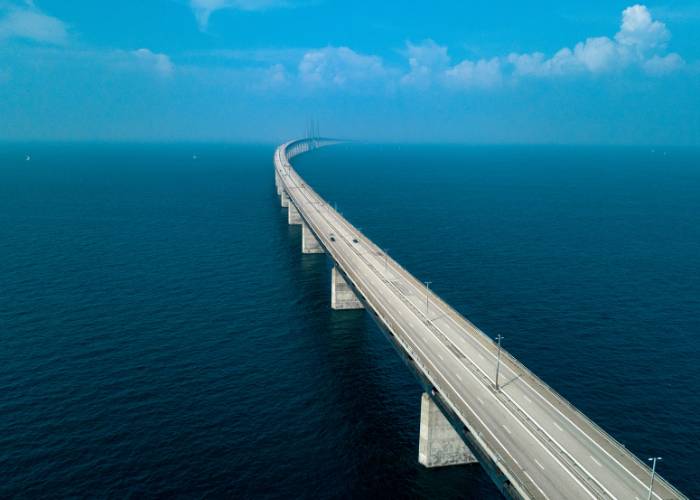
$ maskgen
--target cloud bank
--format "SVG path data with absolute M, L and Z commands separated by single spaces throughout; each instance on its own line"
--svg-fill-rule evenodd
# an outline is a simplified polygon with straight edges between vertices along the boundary
M 407 62 L 407 69 L 389 67 L 379 56 L 360 54 L 347 47 L 332 47 L 310 50 L 304 54 L 298 66 L 298 79 L 300 84 L 328 88 L 341 88 L 351 86 L 356 90 L 364 84 L 384 79 L 387 87 L 417 88 L 424 90 L 432 86 L 448 89 L 490 89 L 526 78 L 551 78 L 596 75 L 619 72 L 634 67 L 649 75 L 659 76 L 678 70 L 686 63 L 677 53 L 667 53 L 666 48 L 671 35 L 664 23 L 653 19 L 647 7 L 637 4 L 623 10 L 619 30 L 613 37 L 600 36 L 587 38 L 571 47 L 564 47 L 548 57 L 543 52 L 515 53 L 489 58 L 469 59 L 453 62 L 447 48 L 430 39 L 417 43 L 407 42 L 402 54 Z
M 607 37 L 592 37 L 578 43 L 571 49 L 567 47 L 561 49 L 549 58 L 539 52 L 524 54 L 510 53 L 505 60 L 511 65 L 515 76 L 549 77 L 584 73 L 599 74 L 616 71 L 635 66 L 652 75 L 659 75 L 676 70 L 684 64 L 682 58 L 676 53 L 664 54 L 670 37 L 670 33 L 663 22 L 653 20 L 647 7 L 637 4 L 623 10 L 620 28 L 612 39 Z

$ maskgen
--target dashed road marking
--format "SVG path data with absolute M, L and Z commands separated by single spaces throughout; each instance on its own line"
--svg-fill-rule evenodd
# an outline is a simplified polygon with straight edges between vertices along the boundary
M 506 425 L 502 424 L 502 426 L 510 435 L 511 433 L 511 432 Z
M 545 470 L 544 466 L 535 459 L 534 462 L 535 460 L 536 465 L 542 469 L 543 470 Z
M 590 456 L 593 461 L 600 467 L 602 467 L 602 465 L 596 458 L 591 455 L 592 456 Z

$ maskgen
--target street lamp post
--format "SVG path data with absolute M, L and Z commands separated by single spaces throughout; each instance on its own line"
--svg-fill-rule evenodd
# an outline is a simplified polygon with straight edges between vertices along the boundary
M 652 499 L 654 481 L 655 477 L 655 472 L 657 460 L 660 461 L 662 460 L 662 457 L 651 457 L 647 460 L 652 462 L 652 471 L 650 483 L 649 490 L 648 500 Z
M 427 318 L 429 307 L 429 285 L 433 282 L 429 281 L 425 281 L 427 282 L 424 282 L 426 286 L 426 316 Z
M 499 333 L 496 339 L 498 344 L 497 363 L 496 369 L 495 384 L 496 391 L 500 390 L 499 389 L 499 375 L 500 363 L 501 345 L 501 341 L 503 338 Z

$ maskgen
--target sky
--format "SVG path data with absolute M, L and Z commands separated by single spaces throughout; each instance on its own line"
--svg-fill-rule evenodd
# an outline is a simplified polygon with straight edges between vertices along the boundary
M 591 0 L 523 2 L 462 1 L 204 0 L 0 0 L 0 140 L 277 142 L 303 135 L 309 119 L 318 120 L 322 135 L 371 141 L 406 142 L 679 145 L 700 146 L 700 2 L 683 0 L 654 4 Z

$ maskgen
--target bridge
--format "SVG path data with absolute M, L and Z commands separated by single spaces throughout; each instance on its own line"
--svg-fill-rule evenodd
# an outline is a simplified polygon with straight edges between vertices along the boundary
M 338 141 L 325 139 L 302 139 L 280 145 L 274 153 L 275 181 L 282 207 L 288 207 L 288 223 L 301 225 L 302 253 L 326 253 L 333 260 L 331 306 L 335 309 L 366 309 L 386 335 L 424 389 L 421 403 L 418 461 L 427 468 L 479 462 L 505 497 L 520 499 L 681 499 L 686 497 L 656 473 L 646 464 L 589 419 L 490 338 L 431 291 L 346 220 L 302 179 L 289 162 L 295 156 Z

